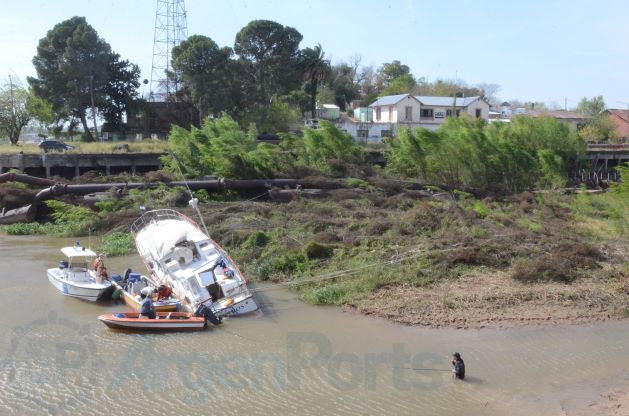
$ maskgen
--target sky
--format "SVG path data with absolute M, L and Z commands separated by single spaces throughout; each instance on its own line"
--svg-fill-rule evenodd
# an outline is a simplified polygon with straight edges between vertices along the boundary
M 360 55 L 362 64 L 377 66 L 397 59 L 409 66 L 414 76 L 429 79 L 461 79 L 472 85 L 479 83 L 495 83 L 502 87 L 497 95 L 502 100 L 540 101 L 570 108 L 575 107 L 581 98 L 603 95 L 608 108 L 627 108 L 629 101 L 629 0 L 523 0 L 517 1 L 477 0 L 229 0 L 186 0 L 188 35 L 199 34 L 210 37 L 221 46 L 233 46 L 236 33 L 251 20 L 266 19 L 296 28 L 303 36 L 301 47 L 320 45 L 334 64 Z M 56 24 L 73 16 L 83 16 L 122 57 L 140 66 L 143 78 L 150 78 L 155 18 L 156 0 L 0 0 L 3 4 L 0 16 L 0 80 L 7 80 L 10 75 L 26 84 L 26 77 L 35 75 L 32 61 L 39 40 Z

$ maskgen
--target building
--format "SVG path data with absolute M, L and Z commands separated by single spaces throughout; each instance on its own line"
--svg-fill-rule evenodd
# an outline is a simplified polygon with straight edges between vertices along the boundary
M 616 127 L 616 132 L 619 138 L 626 140 L 629 140 L 629 108 L 627 109 L 609 109 L 605 110 L 604 114 L 607 114 L 609 118 L 614 124 Z
M 482 96 L 468 97 L 456 97 L 414 96 L 410 94 L 401 94 L 379 98 L 369 106 L 373 111 L 372 122 L 377 123 L 389 123 L 400 124 L 406 127 L 422 127 L 435 130 L 444 122 L 447 117 L 460 115 L 466 113 L 473 117 L 489 120 L 489 104 Z
M 373 109 L 369 107 L 359 107 L 355 109 L 353 114 L 354 118 L 361 122 L 370 122 L 373 118 Z
M 563 122 L 574 127 L 578 130 L 585 126 L 585 124 L 589 121 L 590 117 L 585 115 L 582 113 L 574 111 L 554 110 L 545 110 L 541 111 L 531 110 L 523 114 L 528 115 L 535 117 L 544 117 L 542 116 L 552 117 L 559 121 Z
M 340 107 L 336 105 L 332 104 L 324 104 L 317 108 L 317 117 L 322 119 L 331 120 L 338 120 L 340 117 Z
M 144 137 L 154 136 L 162 138 L 167 137 L 173 124 L 188 129 L 192 126 L 200 126 L 199 112 L 190 104 L 181 102 L 147 102 L 139 100 L 133 102 L 129 107 L 127 114 L 127 132 L 140 135 Z

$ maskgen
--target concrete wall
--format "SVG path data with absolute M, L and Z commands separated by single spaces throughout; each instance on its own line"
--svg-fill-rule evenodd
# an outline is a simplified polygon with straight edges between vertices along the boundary
M 56 176 L 62 176 L 70 179 L 91 170 L 99 171 L 105 174 L 115 174 L 123 172 L 136 173 L 142 173 L 153 170 L 161 169 L 160 153 L 127 153 L 105 154 L 77 154 L 43 153 L 41 154 L 0 154 L 0 173 L 14 169 L 27 174 L 44 177 Z

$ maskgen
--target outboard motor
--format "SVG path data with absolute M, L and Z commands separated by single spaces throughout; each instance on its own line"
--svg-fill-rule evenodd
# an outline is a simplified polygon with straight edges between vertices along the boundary
M 222 317 L 217 317 L 210 308 L 203 304 L 200 304 L 197 308 L 195 312 L 195 316 L 200 317 L 204 317 L 207 323 L 207 321 L 208 321 L 214 325 L 219 325 L 222 321 Z

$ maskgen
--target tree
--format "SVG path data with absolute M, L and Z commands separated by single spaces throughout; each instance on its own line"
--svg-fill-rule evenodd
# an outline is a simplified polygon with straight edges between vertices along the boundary
M 616 129 L 616 125 L 607 114 L 601 113 L 600 115 L 589 120 L 578 132 L 580 137 L 584 140 L 590 142 L 606 142 L 613 143 L 618 141 L 618 134 Z
M 499 84 L 491 83 L 480 83 L 475 85 L 475 87 L 481 90 L 483 95 L 488 101 L 492 106 L 497 106 L 499 103 L 497 95 L 501 88 Z
M 385 88 L 395 79 L 404 76 L 410 75 L 410 69 L 407 65 L 401 64 L 400 60 L 395 60 L 389 63 L 385 63 L 379 68 L 377 72 L 378 76 L 378 82 L 383 90 Z
M 179 74 L 183 87 L 190 96 L 193 104 L 199 113 L 201 119 L 209 115 L 217 115 L 223 111 L 231 111 L 239 102 L 239 91 L 236 87 L 236 78 L 235 63 L 232 59 L 233 52 L 231 48 L 226 47 L 220 48 L 211 38 L 200 35 L 192 35 L 172 50 L 172 62 L 175 72 Z
M 28 81 L 36 94 L 51 103 L 57 118 L 69 120 L 74 117 L 81 120 L 87 138 L 94 139 L 87 122 L 88 109 L 91 113 L 95 133 L 98 134 L 96 122 L 97 110 L 103 110 L 110 105 L 109 116 L 115 119 L 120 110 L 137 94 L 139 71 L 135 65 L 119 60 L 120 56 L 113 52 L 109 44 L 99 36 L 83 17 L 73 17 L 54 26 L 39 42 L 36 56 L 32 59 L 38 77 L 29 77 Z
M 391 80 L 386 88 L 382 91 L 381 95 L 392 95 L 408 93 L 412 91 L 416 84 L 416 81 L 411 74 L 405 74 Z
M 139 80 L 140 74 L 140 70 L 138 66 L 131 63 L 127 60 L 120 60 L 116 53 L 116 58 L 109 63 L 108 71 L 110 75 L 109 81 L 106 85 L 104 91 L 105 97 L 102 107 L 103 118 L 112 130 L 124 131 L 123 118 L 123 114 L 128 110 L 133 98 L 137 97 L 137 93 L 132 89 L 137 89 L 140 85 Z
M 330 77 L 327 83 L 333 92 L 335 104 L 339 106 L 342 111 L 346 111 L 347 102 L 348 103 L 360 97 L 360 86 L 358 80 L 358 65 L 355 61 L 359 58 L 355 58 L 354 62 L 349 64 L 343 62 L 333 66 L 332 65 Z
M 237 33 L 234 46 L 234 50 L 240 59 L 244 73 L 248 101 L 266 107 L 270 105 L 270 98 L 274 95 L 286 95 L 300 86 L 302 75 L 299 69 L 299 44 L 303 37 L 296 29 L 268 20 L 254 20 Z
M 19 85 L 14 85 L 12 82 L 0 89 L 0 134 L 5 135 L 13 146 L 18 143 L 21 131 L 31 120 L 37 119 L 48 125 L 52 121 L 51 108 L 50 104 L 36 96 L 32 92 L 27 90 Z
M 418 95 L 437 96 L 460 97 L 479 96 L 484 95 L 484 92 L 480 89 L 476 87 L 468 87 L 464 81 L 460 80 L 446 80 L 438 79 L 433 82 L 428 82 L 424 77 L 417 79 L 417 85 L 413 91 L 414 94 Z
M 582 98 L 577 106 L 576 110 L 587 116 L 594 117 L 599 116 L 606 108 L 604 100 L 602 96 L 597 96 L 590 99 L 585 98 L 587 97 Z
M 302 50 L 300 59 L 304 73 L 304 77 L 306 82 L 305 89 L 310 95 L 310 109 L 312 117 L 316 117 L 316 104 L 317 92 L 320 85 L 328 76 L 330 73 L 330 64 L 329 60 L 325 59 L 325 55 L 319 43 L 315 47 Z

